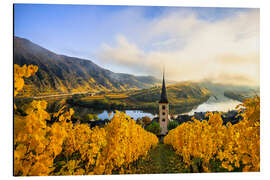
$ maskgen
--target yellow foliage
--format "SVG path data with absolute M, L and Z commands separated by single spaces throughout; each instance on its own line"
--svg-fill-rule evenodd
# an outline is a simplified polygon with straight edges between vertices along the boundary
M 236 167 L 240 167 L 240 161 L 244 166 L 243 171 L 260 171 L 260 97 L 255 97 L 247 100 L 237 108 L 241 108 L 238 113 L 244 118 L 240 122 L 234 125 L 227 123 L 227 125 L 222 125 L 221 115 L 218 113 L 208 113 L 209 121 L 204 120 L 201 122 L 195 119 L 194 122 L 190 122 L 184 123 L 169 132 L 169 133 L 164 139 L 164 143 L 171 144 L 176 151 L 176 153 L 182 156 L 187 166 L 191 165 L 193 157 L 201 158 L 203 161 L 203 168 L 208 170 L 210 159 L 222 161 L 222 167 L 228 169 L 228 171 L 232 171 Z
M 128 95 L 124 94 L 108 94 L 105 96 L 111 99 L 123 99 L 128 97 Z
M 22 66 L 22 67 L 16 64 L 14 64 L 14 96 L 16 96 L 22 89 L 24 85 L 24 79 L 22 78 L 27 78 L 35 74 L 38 70 L 38 66 L 31 65 L 25 66 L 27 65 Z
M 15 154 L 14 158 L 15 170 L 15 175 L 47 175 L 52 174 L 54 167 L 54 158 L 61 153 L 67 157 L 71 156 L 75 152 L 80 152 L 80 160 L 75 160 L 71 159 L 63 164 L 60 170 L 56 175 L 68 175 L 91 174 L 111 174 L 113 170 L 124 167 L 128 167 L 129 164 L 135 161 L 140 157 L 146 156 L 149 149 L 158 143 L 158 138 L 153 134 L 146 131 L 127 115 L 123 113 L 117 112 L 112 119 L 110 123 L 103 128 L 96 127 L 92 129 L 86 124 L 73 124 L 69 121 L 73 110 L 65 111 L 62 108 L 57 114 L 57 121 L 50 126 L 46 125 L 46 121 L 49 117 L 43 109 L 39 109 L 41 103 L 33 102 L 31 108 L 35 105 L 36 110 L 28 110 L 32 113 L 24 118 L 20 117 L 15 117 Z M 79 164 L 83 162 L 87 162 L 83 169 Z
M 149 149 L 158 143 L 158 138 L 153 134 L 146 131 L 127 115 L 123 113 L 117 112 L 112 119 L 110 123 L 103 128 L 96 127 L 91 129 L 88 124 L 73 124 L 70 119 L 74 113 L 74 109 L 68 109 L 65 105 L 56 113 L 53 116 L 55 122 L 50 125 L 45 121 L 50 121 L 51 117 L 46 111 L 47 105 L 47 101 L 37 101 L 33 100 L 27 107 L 25 111 L 27 115 L 23 116 L 15 115 L 14 120 L 14 175 L 29 176 L 58 175 L 72 175 L 95 174 L 111 174 L 113 170 L 120 168 L 126 167 L 131 163 L 135 161 L 142 156 L 146 156 Z M 23 77 L 28 77 L 36 72 L 38 68 L 31 65 L 22 67 L 15 65 L 15 77 L 14 96 L 23 88 L 24 82 Z M 72 159 L 59 162 L 62 166 L 58 172 L 54 172 L 55 166 L 55 158 L 62 153 L 67 158 L 76 152 L 80 152 L 80 158 L 76 160 Z M 83 167 L 81 164 L 85 164 Z
M 29 106 L 27 110 L 27 115 L 24 117 L 19 116 L 15 116 L 14 121 L 14 144 L 15 148 L 14 151 L 14 169 L 15 175 L 24 175 L 22 176 L 31 175 L 47 175 L 51 171 L 51 167 L 53 163 L 54 156 L 53 152 L 47 150 L 50 148 L 50 143 L 49 139 L 51 136 L 47 137 L 47 133 L 51 130 L 46 126 L 46 120 L 50 120 L 50 116 L 45 110 L 46 106 L 46 102 L 37 101 L 33 101 Z
M 146 131 L 127 115 L 123 113 L 117 112 L 109 123 L 103 128 L 96 127 L 91 130 L 87 124 L 76 124 L 68 131 L 68 135 L 63 145 L 63 153 L 66 157 L 70 156 L 75 152 L 80 152 L 80 159 L 76 161 L 77 165 L 75 168 L 70 168 L 66 165 L 62 166 L 61 170 L 56 174 L 63 175 L 78 174 L 77 170 L 81 169 L 80 172 L 84 174 L 112 174 L 112 171 L 120 169 L 124 167 L 127 168 L 129 164 L 135 161 L 140 157 L 146 156 L 149 149 L 158 143 L 158 138 L 153 134 Z M 84 164 L 84 168 L 78 165 L 80 164 Z M 73 161 L 72 159 L 67 162 Z
M 123 112 L 116 112 L 116 113 L 109 123 L 105 126 L 106 136 L 106 145 L 100 155 L 97 159 L 96 166 L 94 169 L 94 174 L 111 174 L 113 170 L 118 168 L 123 167 L 127 168 L 129 164 L 137 160 L 141 156 L 145 157 L 151 147 L 155 146 L 158 142 L 158 138 L 153 134 L 146 131 L 139 125 L 133 120 Z

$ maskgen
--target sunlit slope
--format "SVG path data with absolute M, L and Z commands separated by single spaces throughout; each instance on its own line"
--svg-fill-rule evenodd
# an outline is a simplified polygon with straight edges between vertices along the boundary
M 161 86 L 156 86 L 151 88 L 138 90 L 128 91 L 112 94 L 89 96 L 81 95 L 83 96 L 73 96 L 72 98 L 68 99 L 68 103 L 74 106 L 85 107 L 89 108 L 102 109 L 102 110 L 107 109 L 111 110 L 116 109 L 124 110 L 123 109 L 129 110 L 133 109 L 142 110 L 148 110 L 152 113 L 158 111 L 158 103 L 160 99 L 161 90 Z M 210 92 L 204 88 L 202 88 L 196 83 L 187 83 L 185 82 L 167 86 L 167 90 L 168 98 L 170 105 L 170 113 L 174 109 L 175 113 L 180 113 L 189 111 L 196 106 L 208 100 L 210 96 Z
M 170 104 L 176 104 L 186 102 L 191 102 L 199 100 L 204 98 L 209 97 L 210 93 L 207 89 L 201 87 L 196 83 L 186 82 L 182 82 L 184 83 L 179 83 L 172 85 L 167 86 L 167 93 L 168 99 Z M 142 102 L 156 102 L 160 100 L 161 87 L 160 86 L 156 86 L 152 88 L 135 91 L 129 94 L 130 98 L 131 99 L 135 101 Z
M 57 54 L 35 44 L 28 40 L 14 36 L 14 64 L 22 65 L 27 64 L 27 65 L 31 64 L 39 66 L 39 70 L 36 75 L 26 80 L 26 83 L 24 91 L 25 94 L 38 95 L 52 94 L 76 92 L 99 91 L 121 90 L 145 88 L 149 87 L 161 81 L 153 77 L 149 76 L 136 76 L 128 74 L 116 73 L 101 67 L 89 60 L 66 56 Z

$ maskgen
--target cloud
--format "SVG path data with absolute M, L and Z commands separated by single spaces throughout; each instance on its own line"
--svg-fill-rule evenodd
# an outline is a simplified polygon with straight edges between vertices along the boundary
M 115 62 L 125 65 L 129 66 L 130 65 L 137 65 L 137 63 L 141 61 L 142 58 L 146 58 L 144 57 L 144 53 L 134 44 L 130 42 L 128 42 L 126 38 L 122 36 L 117 36 L 116 40 L 117 44 L 117 46 L 115 47 L 111 47 L 105 44 L 103 46 L 103 52 L 99 54 L 101 55 L 99 57 L 102 59 L 111 59 Z
M 241 63 L 239 64 L 252 63 L 257 64 L 259 61 L 259 55 L 256 53 L 251 54 L 253 53 L 248 53 L 244 56 L 245 55 L 241 56 L 236 54 L 227 54 L 217 55 L 217 57 L 216 58 L 219 63 L 226 64 L 234 64 Z
M 217 77 L 210 77 L 206 79 L 204 79 L 204 80 L 210 81 L 214 83 L 220 83 L 222 82 L 224 84 L 243 85 L 254 85 L 256 82 L 252 79 L 246 76 L 244 76 L 240 74 L 219 74 L 219 76 Z M 239 84 L 239 82 L 240 80 L 241 84 Z
M 194 11 L 174 11 L 147 21 L 141 17 L 143 22 L 138 25 L 137 30 L 130 30 L 131 37 L 126 34 L 118 35 L 115 39 L 115 44 L 104 43 L 101 49 L 96 56 L 104 63 L 108 63 L 125 69 L 129 72 L 140 74 L 146 74 L 159 76 L 163 65 L 166 67 L 166 75 L 168 79 L 179 81 L 189 80 L 212 79 L 214 78 L 216 82 L 228 82 L 249 85 L 259 85 L 259 9 L 252 9 L 247 11 L 241 11 L 233 15 L 214 21 L 209 21 L 199 18 Z M 136 31 L 137 36 L 133 35 Z M 138 15 L 135 16 L 139 20 Z

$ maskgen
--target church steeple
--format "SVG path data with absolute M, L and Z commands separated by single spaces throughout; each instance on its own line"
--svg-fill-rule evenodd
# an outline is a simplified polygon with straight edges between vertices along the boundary
M 167 127 L 170 120 L 169 115 L 169 103 L 167 97 L 166 87 L 165 82 L 165 74 L 163 69 L 163 79 L 162 86 L 161 97 L 159 103 L 159 122 L 161 129 L 161 133 L 162 135 L 166 135 L 168 133 L 168 129 Z
M 165 83 L 164 73 L 165 74 L 163 69 L 163 80 L 162 87 L 161 98 L 159 102 L 160 103 L 168 103 L 167 95 Z

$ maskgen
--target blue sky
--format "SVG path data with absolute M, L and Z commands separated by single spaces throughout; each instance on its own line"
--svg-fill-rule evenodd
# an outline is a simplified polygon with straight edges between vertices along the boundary
M 183 51 L 193 43 L 193 36 L 202 36 L 198 29 L 208 27 L 217 28 L 217 37 L 222 36 L 228 32 L 232 32 L 232 36 L 240 36 L 233 31 L 238 28 L 230 29 L 226 32 L 220 31 L 220 27 L 232 20 L 232 22 L 236 21 L 233 26 L 243 26 L 238 22 L 243 14 L 248 16 L 255 12 L 255 17 L 259 13 L 257 9 L 219 8 L 152 7 L 116 6 L 71 5 L 53 5 L 31 4 L 14 4 L 14 26 L 15 36 L 26 38 L 56 53 L 90 59 L 99 65 L 117 72 L 128 72 L 140 75 L 158 75 L 159 67 L 154 65 L 154 61 L 150 56 L 168 57 L 173 54 L 173 59 L 170 63 L 175 64 L 177 58 L 186 57 L 179 53 Z M 179 75 L 171 73 L 171 79 L 177 79 Z M 148 61 L 148 65 L 144 66 L 138 65 Z M 119 54 L 120 50 L 125 51 L 126 48 L 127 51 Z M 254 28 L 247 33 L 252 34 Z M 160 64 L 160 60 L 156 60 L 156 64 Z M 230 36 L 226 39 L 233 39 Z M 213 43 L 219 44 L 219 41 Z M 190 80 L 188 78 L 181 80 Z M 155 70 L 150 68 L 156 68 Z M 139 60 L 146 59 L 143 61 Z
M 94 58 L 95 51 L 99 48 L 102 43 L 111 43 L 114 41 L 114 37 L 119 34 L 127 34 L 132 22 L 134 28 L 136 28 L 136 22 L 131 19 L 122 17 L 121 16 L 121 12 L 125 12 L 129 10 L 136 11 L 138 12 L 140 17 L 146 21 L 150 21 L 169 11 L 179 11 L 189 9 L 197 13 L 199 18 L 209 21 L 214 21 L 231 15 L 237 11 L 246 11 L 247 9 L 215 8 L 190 8 L 168 7 L 152 7 L 112 6 L 75 5 L 25 4 L 15 4 L 14 13 L 15 35 L 17 36 L 26 38 L 40 45 L 58 53 L 59 53 L 87 58 Z M 117 17 L 120 16 L 122 18 L 112 22 L 113 16 Z

